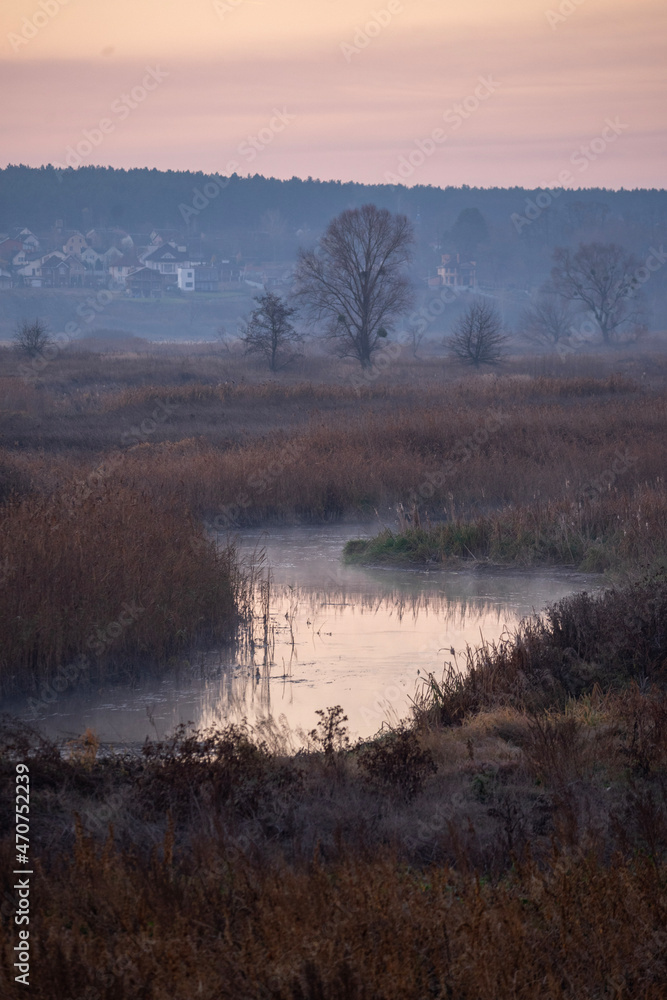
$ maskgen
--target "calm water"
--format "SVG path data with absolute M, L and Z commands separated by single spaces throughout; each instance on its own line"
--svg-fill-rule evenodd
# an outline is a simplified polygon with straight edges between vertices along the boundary
M 346 539 L 375 533 L 376 527 L 335 526 L 244 531 L 237 537 L 244 554 L 263 547 L 273 580 L 268 650 L 258 643 L 254 651 L 209 653 L 196 664 L 178 664 L 156 673 L 145 672 L 139 679 L 63 692 L 38 723 L 51 736 L 73 736 L 90 726 L 104 742 L 125 743 L 168 734 L 181 721 L 203 726 L 247 719 L 252 724 L 268 717 L 298 733 L 313 728 L 317 721 L 316 710 L 340 704 L 348 716 L 351 735 L 372 735 L 385 719 L 395 720 L 408 714 L 411 697 L 429 671 L 440 677 L 445 662 L 464 663 L 465 646 L 496 639 L 519 619 L 572 592 L 596 587 L 598 580 L 564 572 L 475 571 L 419 572 L 345 567 L 339 559 Z M 23 700 L 2 707 L 29 719 Z

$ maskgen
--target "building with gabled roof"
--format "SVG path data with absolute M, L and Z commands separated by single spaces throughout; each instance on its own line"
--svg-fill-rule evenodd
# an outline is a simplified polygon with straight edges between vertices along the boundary
M 136 297 L 154 298 L 162 296 L 164 284 L 162 275 L 157 269 L 144 266 L 140 267 L 130 272 L 125 279 L 126 288 Z
M 476 262 L 463 259 L 461 254 L 442 254 L 442 266 L 436 268 L 442 284 L 449 287 L 475 287 L 477 283 L 476 270 Z

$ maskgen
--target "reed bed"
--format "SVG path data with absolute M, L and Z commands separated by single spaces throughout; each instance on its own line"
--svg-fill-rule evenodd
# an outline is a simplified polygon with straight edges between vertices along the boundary
M 10 501 L 0 508 L 0 549 L 3 561 L 0 594 L 0 681 L 4 691 L 32 688 L 58 680 L 71 659 L 82 656 L 106 670 L 142 657 L 159 661 L 178 650 L 187 649 L 198 636 L 229 640 L 248 609 L 250 598 L 233 546 L 217 550 L 192 515 L 173 499 L 159 500 L 118 481 L 103 481 L 91 486 L 88 481 L 46 496 L 32 496 Z
M 352 540 L 346 544 L 345 557 L 348 562 L 380 564 L 435 565 L 456 562 L 522 565 L 548 564 L 570 566 L 582 571 L 595 572 L 652 566 L 667 561 L 667 499 L 662 478 L 655 483 L 636 486 L 630 495 L 612 488 L 593 500 L 534 502 L 531 506 L 509 507 L 497 512 L 473 515 L 468 519 L 457 517 L 438 523 L 422 522 L 416 509 L 400 518 L 398 531 L 385 530 L 369 541 Z
M 664 397 L 616 402 L 608 399 L 506 408 L 496 405 L 487 408 L 436 406 L 379 413 L 366 410 L 350 415 L 301 412 L 299 425 L 254 436 L 239 434 L 240 425 L 223 413 L 205 435 L 192 435 L 187 421 L 173 440 L 158 440 L 172 420 L 146 425 L 149 432 L 102 456 L 98 465 L 110 461 L 138 488 L 158 495 L 178 493 L 193 511 L 203 516 L 222 506 L 235 507 L 245 523 L 270 518 L 322 518 L 367 512 L 401 503 L 437 515 L 490 510 L 506 505 L 569 499 L 576 502 L 592 490 L 631 492 L 638 483 L 657 483 L 667 465 L 667 442 L 663 431 L 667 415 Z M 39 489 L 47 473 L 43 455 L 5 450 L 0 454 L 6 477 L 19 472 Z M 57 452 L 51 460 L 52 477 L 62 480 L 81 475 L 86 463 Z M 216 433 L 221 442 L 209 440 Z

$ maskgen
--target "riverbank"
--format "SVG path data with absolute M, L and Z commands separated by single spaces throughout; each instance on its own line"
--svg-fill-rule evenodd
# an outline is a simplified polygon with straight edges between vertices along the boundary
M 148 742 L 139 753 L 103 755 L 92 731 L 60 750 L 24 727 L 4 723 L 0 745 L 3 821 L 8 830 L 16 761 L 26 763 L 30 773 L 31 847 L 39 861 L 32 885 L 35 907 L 30 929 L 34 996 L 56 1000 L 96 990 L 102 998 L 276 998 L 381 996 L 397 1000 L 471 993 L 483 1000 L 535 997 L 535 983 L 546 1000 L 593 1000 L 608 990 L 659 1000 L 667 971 L 663 942 L 667 893 L 667 581 L 664 574 L 623 589 L 566 598 L 503 643 L 472 652 L 465 672 L 429 678 L 407 725 L 350 746 L 342 711 L 332 706 L 315 718 L 307 747 L 295 756 L 286 733 L 271 724 L 253 732 L 237 725 L 210 732 L 178 731 L 170 740 Z M 3 924 L 11 922 L 13 833 L 2 840 Z M 12 933 L 7 933 L 0 973 L 5 996 L 20 995 L 10 980 Z
M 624 494 L 609 489 L 575 501 L 537 501 L 529 506 L 510 506 L 495 512 L 437 523 L 421 523 L 417 508 L 413 508 L 412 523 L 403 515 L 398 530 L 385 529 L 371 539 L 349 540 L 344 551 L 344 559 L 348 564 L 445 567 L 472 565 L 529 567 L 560 566 L 587 573 L 626 573 L 667 563 L 667 498 L 662 481 L 659 477 L 655 484 L 643 484 Z

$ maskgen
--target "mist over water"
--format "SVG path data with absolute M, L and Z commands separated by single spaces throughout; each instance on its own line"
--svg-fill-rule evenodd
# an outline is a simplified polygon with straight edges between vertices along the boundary
M 596 579 L 562 571 L 426 571 L 390 570 L 344 566 L 340 558 L 347 539 L 375 534 L 377 526 L 336 525 L 244 531 L 237 536 L 240 552 L 251 561 L 263 553 L 264 571 L 271 574 L 270 618 L 257 622 L 254 641 L 241 650 L 213 650 L 194 663 L 181 662 L 156 671 L 145 671 L 136 678 L 63 692 L 38 724 L 45 733 L 59 738 L 79 734 L 89 725 L 104 742 L 126 743 L 169 734 L 181 722 L 203 727 L 247 720 L 252 726 L 269 718 L 280 728 L 290 728 L 298 745 L 301 731 L 310 731 L 317 723 L 316 710 L 340 704 L 348 717 L 351 736 L 371 736 L 385 721 L 396 722 L 410 713 L 410 699 L 431 671 L 439 678 L 446 661 L 464 665 L 466 647 L 494 641 L 524 617 L 573 592 L 596 587 Z M 29 719 L 24 702 L 17 702 L 6 708 Z

